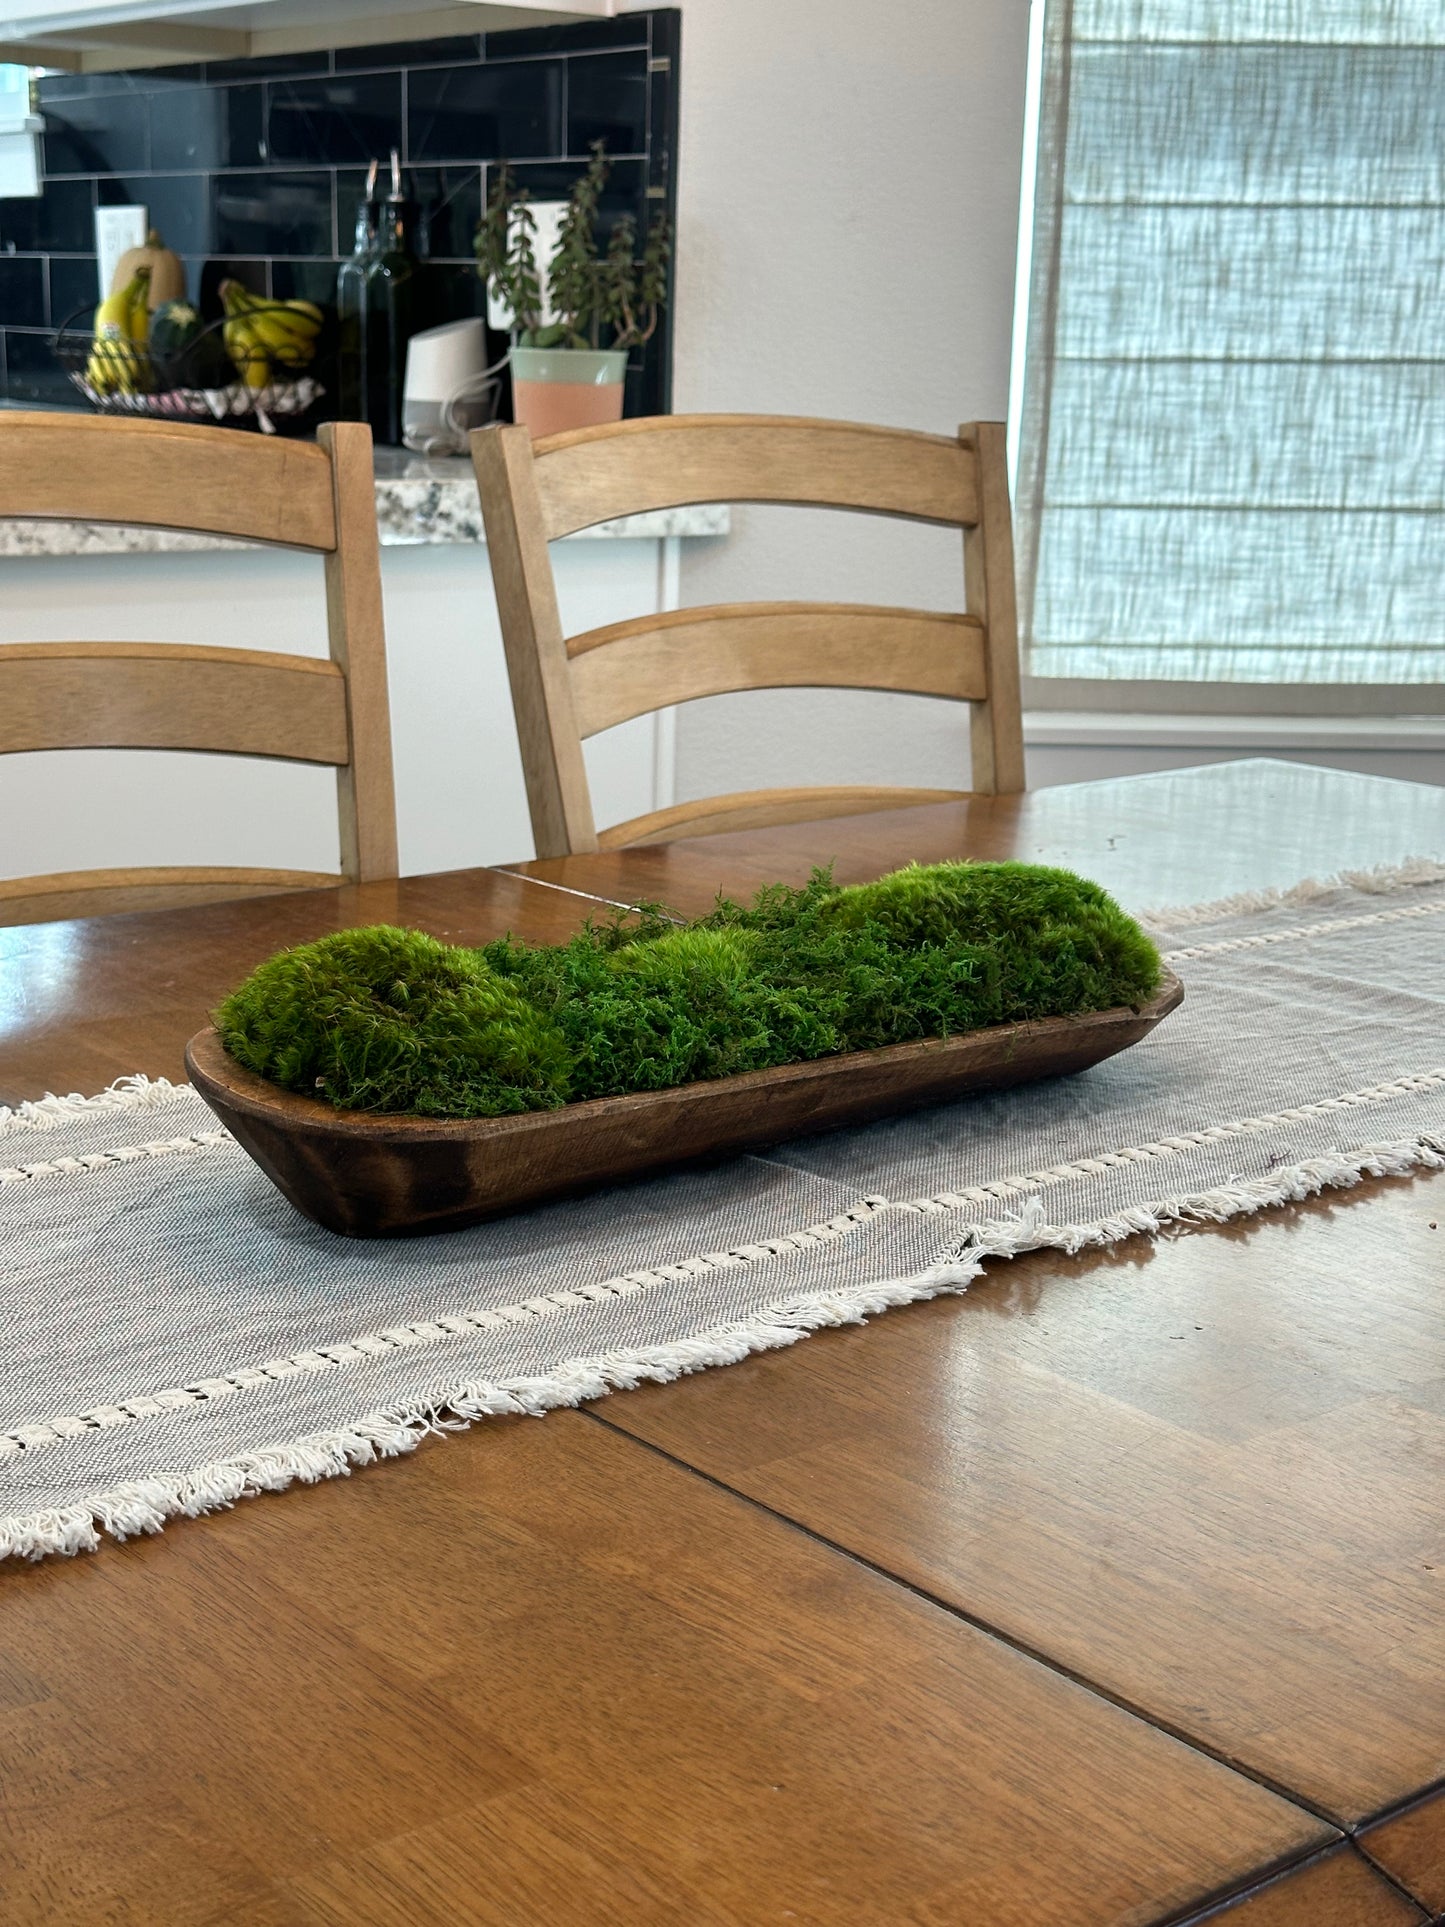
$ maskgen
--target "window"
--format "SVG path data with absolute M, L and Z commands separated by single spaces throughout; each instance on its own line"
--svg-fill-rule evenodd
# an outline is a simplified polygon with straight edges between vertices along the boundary
M 1097 683 L 1232 691 L 1234 705 L 1308 709 L 1310 689 L 1347 686 L 1356 707 L 1439 710 L 1445 696 L 1445 4 L 1430 0 L 1034 0 L 1044 10 L 1036 82 L 1038 135 L 1016 485 L 1021 619 L 1032 677 L 1094 684 L 1074 700 L 1117 707 Z

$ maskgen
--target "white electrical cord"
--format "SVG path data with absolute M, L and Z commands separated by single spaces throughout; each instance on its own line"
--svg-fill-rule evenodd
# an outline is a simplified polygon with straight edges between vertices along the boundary
M 438 428 L 429 432 L 414 428 L 403 428 L 403 443 L 409 450 L 427 456 L 466 453 L 469 425 L 458 418 L 457 410 L 463 403 L 492 402 L 491 414 L 495 416 L 496 396 L 500 386 L 500 372 L 505 366 L 508 358 L 505 354 L 488 368 L 466 378 L 442 402 Z

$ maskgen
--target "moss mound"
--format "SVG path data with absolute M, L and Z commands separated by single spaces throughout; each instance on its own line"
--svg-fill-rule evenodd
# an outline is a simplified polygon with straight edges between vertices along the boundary
M 286 1088 L 329 1098 L 339 1107 L 432 1116 L 480 1117 L 555 1106 L 564 1101 L 569 1052 L 554 1024 L 488 968 L 475 952 L 445 945 L 419 932 L 378 926 L 343 931 L 269 958 L 219 1009 L 216 1021 L 227 1050 L 245 1067 Z
M 1016 1021 L 1141 1003 L 1159 987 L 1160 961 L 1154 945 L 1101 888 L 1066 871 L 1014 863 L 955 863 L 904 869 L 869 885 L 839 889 L 820 871 L 802 889 L 769 885 L 747 907 L 722 900 L 708 917 L 681 927 L 652 906 L 587 928 L 565 944 L 535 948 L 505 938 L 476 951 L 449 947 L 419 933 L 382 927 L 342 932 L 272 958 L 223 1004 L 215 1017 L 225 1046 L 243 1065 L 287 1088 L 325 1096 L 342 1108 L 476 1118 L 673 1085 L 843 1052 Z

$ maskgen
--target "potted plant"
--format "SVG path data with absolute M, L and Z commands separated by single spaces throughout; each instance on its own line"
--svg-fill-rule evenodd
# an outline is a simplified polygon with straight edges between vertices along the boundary
M 518 189 L 508 164 L 499 164 L 475 242 L 479 271 L 512 313 L 511 364 L 515 418 L 537 436 L 621 419 L 628 352 L 652 338 L 666 301 L 671 239 L 668 221 L 658 212 L 639 251 L 636 219 L 625 213 L 613 224 L 604 251 L 598 240 L 598 207 L 610 169 L 603 141 L 592 143 L 591 159 L 568 197 L 544 283 L 536 252 L 536 220 L 528 190 Z

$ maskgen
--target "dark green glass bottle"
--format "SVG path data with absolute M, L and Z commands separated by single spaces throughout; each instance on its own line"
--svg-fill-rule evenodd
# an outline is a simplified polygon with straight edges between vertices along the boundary
M 410 245 L 410 209 L 403 194 L 398 152 L 391 150 L 391 189 L 382 207 L 376 246 L 365 264 L 366 320 L 367 416 L 377 442 L 399 446 L 402 442 L 403 390 L 407 344 L 413 331 L 416 261 Z
M 378 244 L 379 207 L 375 192 L 379 163 L 373 160 L 368 171 L 365 194 L 357 206 L 353 254 L 338 269 L 336 292 L 338 323 L 337 375 L 338 385 L 338 412 L 342 420 L 369 420 L 367 369 L 368 340 L 366 270 Z

